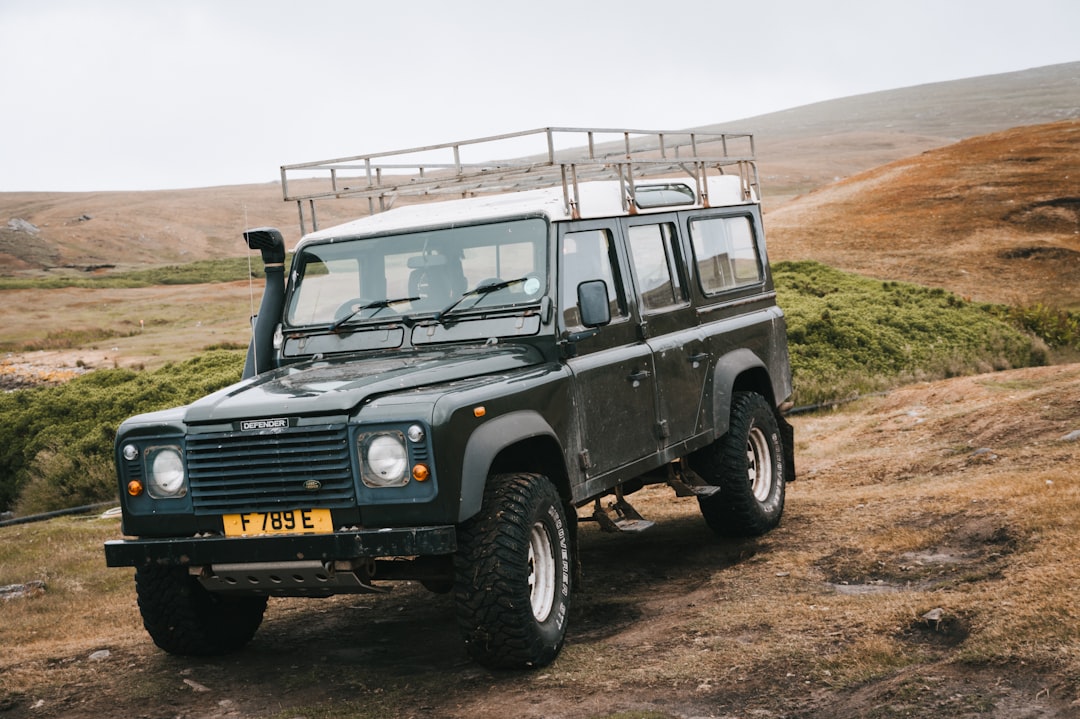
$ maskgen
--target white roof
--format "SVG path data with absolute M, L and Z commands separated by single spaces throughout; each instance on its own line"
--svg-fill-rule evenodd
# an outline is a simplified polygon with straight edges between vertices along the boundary
M 378 235 L 430 227 L 539 214 L 546 216 L 552 222 L 573 220 L 567 211 L 561 186 L 541 189 L 407 205 L 307 234 L 301 240 L 298 247 L 309 242 L 334 238 Z M 579 183 L 580 218 L 599 218 L 625 215 L 620 196 L 620 183 L 615 181 L 600 181 Z M 708 176 L 709 205 L 713 207 L 756 203 L 758 198 L 744 199 L 742 180 L 736 175 Z M 694 180 L 681 178 L 651 178 L 634 182 L 637 188 L 679 183 L 694 190 Z M 638 214 L 656 213 L 702 206 L 699 197 L 696 205 L 668 206 L 638 210 Z

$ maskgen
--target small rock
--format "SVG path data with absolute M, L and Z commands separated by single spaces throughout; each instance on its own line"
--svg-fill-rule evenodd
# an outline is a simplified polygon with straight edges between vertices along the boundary
M 940 622 L 944 617 L 944 610 L 941 608 L 934 608 L 920 617 L 928 622 Z
M 1080 430 L 1075 430 L 1068 433 L 1061 438 L 1061 441 L 1075 441 L 1080 440 Z
M 111 654 L 110 650 L 106 649 L 102 649 L 94 652 L 89 655 L 89 660 L 94 661 L 102 661 L 109 658 Z
M 211 689 L 200 683 L 196 681 L 191 679 L 186 678 L 182 681 L 194 691 L 198 693 L 203 693 L 212 691 Z
M 0 599 L 9 600 L 40 595 L 45 592 L 45 583 L 39 580 L 35 580 L 22 584 L 17 584 L 0 586 Z
M 20 218 L 10 218 L 7 224 L 7 228 L 11 230 L 23 232 L 36 235 L 40 232 L 39 228 L 27 221 Z

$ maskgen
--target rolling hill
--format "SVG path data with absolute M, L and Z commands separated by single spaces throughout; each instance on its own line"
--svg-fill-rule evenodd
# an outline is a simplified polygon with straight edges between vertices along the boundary
M 870 168 L 969 137 L 1014 127 L 1080 117 L 1080 66 L 1079 62 L 1022 71 L 878 92 L 813 104 L 724 124 L 725 129 L 754 131 L 767 208 L 775 208 L 791 197 Z M 290 243 L 299 238 L 296 207 L 282 201 L 277 183 L 164 191 L 61 193 L 0 193 L 0 275 L 70 272 L 185 262 L 201 259 L 245 255 L 240 234 L 245 227 L 269 225 L 281 227 Z M 324 227 L 363 213 L 361 202 L 322 205 L 319 220 Z M 343 152 L 359 151 L 363 148 L 343 148 Z
M 1080 304 L 1080 119 L 1011 129 L 975 137 L 878 167 L 812 191 L 768 213 L 767 223 L 771 260 L 813 259 L 835 267 L 886 280 L 898 280 L 947 289 L 975 300 L 1016 305 L 1040 304 L 1076 311 Z

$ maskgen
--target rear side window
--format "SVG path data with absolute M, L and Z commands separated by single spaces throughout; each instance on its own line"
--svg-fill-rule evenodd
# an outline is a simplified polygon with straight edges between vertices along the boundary
M 679 305 L 685 301 L 677 270 L 677 260 L 675 256 L 675 227 L 671 222 L 651 225 L 636 225 L 628 227 L 628 242 L 630 254 L 636 277 L 640 301 L 646 311 L 653 311 Z
M 762 272 L 750 216 L 728 217 L 697 218 L 690 221 L 690 235 L 701 289 L 706 294 L 714 294 L 738 287 L 757 283 L 762 280 Z

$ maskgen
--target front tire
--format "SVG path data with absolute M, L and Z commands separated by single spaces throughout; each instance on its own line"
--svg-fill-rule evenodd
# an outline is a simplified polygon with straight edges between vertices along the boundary
M 490 668 L 511 669 L 543 666 L 554 660 L 564 643 L 571 590 L 572 565 L 571 528 L 563 502 L 549 480 L 539 474 L 495 475 L 488 480 L 480 513 L 458 527 L 458 552 L 455 558 L 455 597 L 458 621 L 468 652 L 478 662 Z
M 267 597 L 221 595 L 207 590 L 182 567 L 148 566 L 136 568 L 135 578 L 139 607 L 145 628 L 158 647 L 172 654 L 191 656 L 206 656 L 224 654 L 240 648 L 249 642 L 261 623 L 267 603 Z
M 700 509 L 707 524 L 718 535 L 726 537 L 746 537 L 761 536 L 778 525 L 782 514 L 785 500 L 784 455 L 779 425 L 773 410 L 763 396 L 752 392 L 736 392 L 733 398 L 728 432 L 711 445 L 690 456 L 690 466 L 710 484 L 721 487 L 720 493 L 698 497 Z

